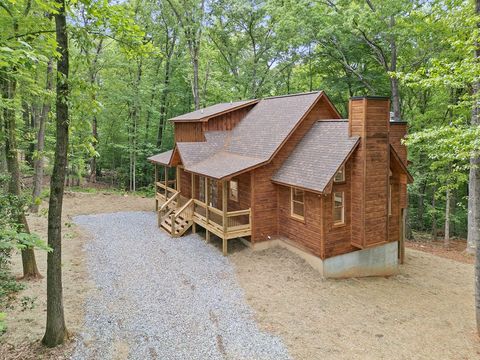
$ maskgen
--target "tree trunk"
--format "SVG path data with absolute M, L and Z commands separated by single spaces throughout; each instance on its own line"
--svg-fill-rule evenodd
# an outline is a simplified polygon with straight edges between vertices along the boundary
M 446 196 L 445 215 L 445 219 L 444 240 L 444 247 L 448 248 L 449 247 L 450 237 L 450 219 L 451 199 L 451 193 L 450 189 L 446 189 Z
M 193 64 L 193 93 L 195 110 L 201 109 L 200 108 L 200 101 L 199 80 L 199 62 L 198 57 L 199 56 L 195 55 L 192 60 Z M 197 52 L 197 49 L 193 51 Z
M 96 159 L 98 158 L 94 155 L 90 160 L 90 172 L 89 181 L 92 183 L 96 183 L 97 163 Z M 92 123 L 92 135 L 94 139 L 93 147 L 96 151 L 98 139 L 97 118 L 96 116 L 93 116 Z
M 158 149 L 161 149 L 162 145 L 163 135 L 166 119 L 166 107 L 167 99 L 169 88 L 170 81 L 171 63 L 171 58 L 173 54 L 174 49 L 173 48 L 174 44 L 173 43 L 171 51 L 167 53 L 167 56 L 165 66 L 165 71 L 164 82 L 161 96 L 160 101 L 160 116 L 157 136 L 157 140 L 156 144 Z
M 57 49 L 60 56 L 57 62 L 56 117 L 56 143 L 54 165 L 50 188 L 50 194 L 48 220 L 48 244 L 53 250 L 48 253 L 47 264 L 47 312 L 46 331 L 41 343 L 48 347 L 54 347 L 63 343 L 68 336 L 64 317 L 63 300 L 61 250 L 61 234 L 62 210 L 65 175 L 67 163 L 67 157 L 69 116 L 68 112 L 69 88 L 68 82 L 69 66 L 68 37 L 66 22 L 65 0 L 55 0 L 59 6 L 55 15 Z
M 9 193 L 17 197 L 21 196 L 20 173 L 18 159 L 18 153 L 16 141 L 16 134 L 15 111 L 8 107 L 4 109 L 5 133 L 6 131 L 5 143 L 6 163 L 10 178 L 8 189 Z M 23 279 L 33 279 L 42 277 L 38 270 L 35 257 L 34 249 L 30 247 L 22 250 Z M 15 98 L 16 88 L 16 80 L 7 78 L 2 81 L 2 95 L 7 101 L 11 102 Z M 18 209 L 17 222 L 23 232 L 29 233 L 29 229 L 25 214 L 23 209 Z
M 97 81 L 97 69 L 96 65 L 97 65 L 100 54 L 102 50 L 103 42 L 103 38 L 101 38 L 96 49 L 95 56 L 90 69 L 90 81 L 92 88 Z M 95 184 L 96 180 L 97 166 L 96 156 L 94 155 L 90 161 L 90 174 L 89 181 Z M 94 114 L 92 121 L 92 135 L 94 140 L 93 145 L 94 150 L 96 150 L 98 142 L 98 129 L 97 118 Z M 96 100 L 96 93 L 94 92 L 92 97 L 92 101 L 95 102 Z
M 473 214 L 469 218 L 472 222 L 468 228 L 468 238 L 470 242 L 474 242 L 476 247 L 475 278 L 475 296 L 476 316 L 477 332 L 480 336 L 480 156 L 477 155 L 472 157 L 471 162 L 472 167 L 470 171 L 469 198 L 469 210 L 472 210 Z M 479 111 L 480 113 L 479 105 L 480 81 L 475 81 L 474 86 L 473 97 L 475 109 L 472 118 L 472 126 L 480 126 Z M 475 57 L 477 61 L 480 57 L 480 44 L 476 43 Z M 476 12 L 477 16 L 480 15 L 480 0 L 476 0 Z M 477 28 L 480 28 L 480 23 L 477 23 Z
M 399 121 L 401 118 L 401 108 L 399 88 L 399 82 L 397 78 L 390 76 L 390 81 L 392 96 L 392 104 L 393 116 L 395 121 Z M 397 70 L 397 50 L 395 37 L 396 36 L 392 35 L 390 40 L 391 60 L 390 71 L 394 74 Z M 392 15 L 390 19 L 390 29 L 393 30 L 395 23 L 395 17 Z
M 433 191 L 432 200 L 432 240 L 435 241 L 437 240 L 437 232 L 438 234 L 436 215 L 436 198 L 435 193 L 436 189 L 434 187 Z
M 44 156 L 43 154 L 45 142 L 45 131 L 46 125 L 50 111 L 50 100 L 48 97 L 43 100 L 43 105 L 39 120 L 37 137 L 37 141 L 35 147 L 36 156 L 34 160 L 33 192 L 33 201 L 30 207 L 30 211 L 37 214 L 39 206 L 39 198 L 42 190 L 44 169 Z M 46 90 L 49 92 L 53 90 L 53 81 L 52 77 L 53 71 L 53 59 L 50 59 L 47 66 L 46 83 Z

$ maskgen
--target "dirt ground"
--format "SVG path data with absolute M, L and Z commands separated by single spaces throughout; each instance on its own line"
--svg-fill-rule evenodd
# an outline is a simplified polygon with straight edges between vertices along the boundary
M 83 323 L 84 298 L 92 286 L 86 273 L 83 252 L 83 246 L 88 238 L 81 230 L 74 225 L 71 219 L 74 215 L 101 213 L 107 213 L 121 211 L 148 211 L 153 209 L 153 199 L 139 197 L 116 195 L 107 192 L 94 194 L 74 192 L 67 192 L 64 199 L 63 216 L 63 238 L 62 247 L 64 298 L 64 307 L 67 326 L 72 338 L 80 330 Z M 72 342 L 52 350 L 47 350 L 41 346 L 39 342 L 44 334 L 46 317 L 46 278 L 40 280 L 27 282 L 27 288 L 17 294 L 13 310 L 7 311 L 7 333 L 0 337 L 0 359 L 56 359 L 67 359 L 72 349 Z M 31 230 L 46 240 L 47 228 L 47 217 L 44 209 L 48 205 L 44 203 L 38 215 L 29 215 L 28 220 Z M 37 263 L 42 275 L 46 276 L 46 252 L 36 251 Z M 13 273 L 19 277 L 22 273 L 20 254 L 13 254 Z M 21 301 L 24 296 L 34 300 L 33 310 L 28 303 L 28 309 L 22 311 Z
M 292 356 L 296 359 L 480 359 L 480 343 L 475 331 L 473 276 L 473 266 L 411 249 L 406 249 L 406 264 L 402 266 L 399 274 L 388 278 L 371 278 L 336 280 L 320 280 L 317 272 L 306 264 L 303 260 L 284 249 L 276 249 L 253 253 L 250 249 L 232 254 L 231 260 L 235 263 L 239 280 L 245 291 L 247 300 L 256 312 L 257 320 L 262 327 L 278 335 L 285 341 Z
M 317 272 L 296 256 L 283 249 L 273 249 L 255 253 L 233 241 L 229 258 L 236 268 L 238 281 L 244 290 L 247 301 L 254 311 L 260 327 L 282 337 L 293 359 L 480 359 L 480 341 L 475 333 L 474 312 L 473 269 L 471 264 L 408 248 L 406 252 L 406 261 L 398 275 L 387 278 L 373 278 L 338 280 L 321 280 Z M 86 274 L 82 246 L 89 239 L 70 222 L 73 215 L 136 210 L 153 210 L 153 199 L 107 194 L 91 194 L 69 193 L 65 197 L 63 254 L 64 294 L 67 325 L 73 336 L 80 330 L 83 320 L 83 301 L 91 286 Z M 45 279 L 27 284 L 28 288 L 20 293 L 14 310 L 8 312 L 8 331 L 0 340 L 0 359 L 66 359 L 71 351 L 72 343 L 51 351 L 44 350 L 38 343 L 43 334 L 45 322 Z M 40 215 L 29 218 L 32 229 L 42 235 L 46 235 L 46 216 Z M 23 296 L 38 297 L 32 310 L 21 311 L 20 300 Z M 37 253 L 41 273 L 46 275 L 46 254 Z M 20 256 L 16 255 L 13 269 L 17 275 L 21 274 Z
M 456 238 L 451 239 L 448 246 L 446 248 L 442 239 L 440 239 L 433 241 L 430 234 L 418 233 L 412 241 L 406 241 L 406 247 L 430 253 L 442 257 L 470 264 L 474 264 L 475 258 L 473 255 L 466 252 L 466 247 L 467 243 L 466 239 Z

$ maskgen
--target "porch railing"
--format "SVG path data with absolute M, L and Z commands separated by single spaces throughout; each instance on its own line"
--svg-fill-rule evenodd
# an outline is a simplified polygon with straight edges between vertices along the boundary
M 220 237 L 224 237 L 228 239 L 238 237 L 251 235 L 251 210 L 247 209 L 243 210 L 226 212 L 225 219 L 223 211 L 211 206 L 210 206 L 194 198 L 193 213 L 193 220 L 201 226 Z M 207 216 L 207 208 L 208 210 L 208 219 Z

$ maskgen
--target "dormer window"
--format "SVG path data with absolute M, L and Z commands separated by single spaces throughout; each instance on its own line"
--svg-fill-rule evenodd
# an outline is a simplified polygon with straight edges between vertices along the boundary
M 344 182 L 345 180 L 345 165 L 342 165 L 335 175 L 334 178 L 334 182 L 337 183 Z

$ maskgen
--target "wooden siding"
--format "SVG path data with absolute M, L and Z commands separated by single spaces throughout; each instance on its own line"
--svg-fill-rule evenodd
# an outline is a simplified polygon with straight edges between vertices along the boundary
M 202 125 L 203 127 L 202 122 L 174 122 L 175 142 L 201 142 L 206 140 L 203 133 Z
M 401 140 L 404 139 L 407 133 L 407 123 L 400 123 L 390 122 L 390 130 L 389 135 L 390 143 L 393 147 L 396 152 L 405 164 L 407 164 L 407 148 L 405 145 L 401 144 Z
M 286 237 L 295 243 L 301 248 L 305 248 L 316 256 L 322 257 L 322 225 L 321 221 L 322 213 L 321 209 L 322 205 L 322 195 L 320 195 L 309 192 L 304 192 L 305 214 L 304 222 L 291 216 L 291 187 L 278 185 L 278 231 L 279 235 Z
M 390 185 L 392 189 L 391 202 L 392 200 L 391 209 L 392 209 L 391 214 L 389 217 L 389 241 L 400 241 L 400 225 L 401 227 L 400 219 L 401 215 L 400 200 L 400 192 L 399 173 L 393 173 L 390 181 Z
M 185 197 L 189 199 L 192 197 L 191 186 L 191 174 L 185 171 L 183 171 L 185 170 L 181 168 L 177 171 L 179 171 L 180 181 L 180 193 Z
M 252 105 L 247 107 L 232 111 L 209 119 L 208 122 L 204 122 L 202 127 L 203 131 L 221 131 L 232 130 L 246 115 L 250 111 L 254 105 Z
M 326 258 L 339 255 L 357 250 L 351 243 L 352 217 L 352 171 L 353 159 L 350 158 L 345 167 L 345 183 L 334 183 L 332 187 L 332 193 L 331 193 L 324 197 L 323 214 L 324 212 L 323 223 L 325 224 L 324 257 Z M 344 192 L 344 224 L 335 225 L 333 219 L 333 192 Z
M 292 135 L 283 145 L 270 163 L 252 171 L 252 191 L 251 195 L 252 211 L 252 242 L 265 241 L 270 237 L 278 234 L 278 210 L 277 193 L 279 186 L 272 183 L 270 179 L 287 158 L 298 143 L 316 121 L 323 119 L 333 119 L 338 117 L 334 110 L 327 104 L 326 100 L 322 98 L 304 119 Z
M 350 133 L 361 137 L 360 144 L 354 156 L 354 166 L 352 172 L 352 212 L 356 214 L 352 226 L 352 244 L 361 248 L 369 247 L 388 241 L 388 213 L 389 155 L 389 100 L 383 100 L 363 98 L 352 100 L 350 106 Z
M 177 142 L 201 142 L 205 141 L 204 131 L 219 131 L 232 130 L 246 115 L 253 107 L 254 105 L 245 107 L 210 118 L 208 121 L 174 122 L 175 140 Z

